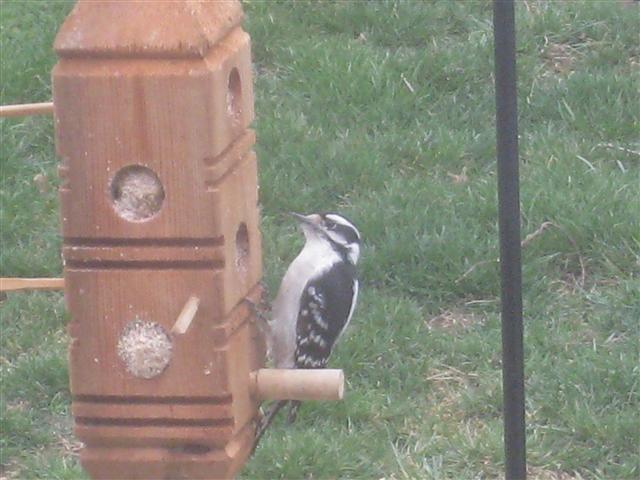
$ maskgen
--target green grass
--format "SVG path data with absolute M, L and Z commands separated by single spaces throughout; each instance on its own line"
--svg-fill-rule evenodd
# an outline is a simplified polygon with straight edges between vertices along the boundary
M 258 142 L 266 281 L 272 292 L 302 239 L 283 211 L 339 210 L 354 219 L 366 240 L 361 264 L 362 294 L 352 326 L 330 363 L 345 370 L 349 386 L 344 403 L 306 403 L 293 427 L 278 419 L 245 469 L 242 478 L 495 478 L 503 469 L 501 403 L 499 300 L 491 13 L 489 2 L 245 2 L 246 26 L 253 40 Z M 640 326 L 640 138 L 638 9 L 616 1 L 554 2 L 517 2 L 522 216 L 523 237 L 547 221 L 554 224 L 533 238 L 523 251 L 527 392 L 528 458 L 533 479 L 632 479 L 640 477 Z M 10 294 L 1 307 L 1 477 L 74 479 L 82 476 L 70 430 L 64 307 L 60 294 Z M 55 166 L 51 118 L 1 119 L 0 264 L 3 276 L 58 275 L 60 268 Z M 49 45 L 70 4 L 3 1 L 0 5 L 1 104 L 48 100 L 50 96 L 49 71 L 55 60 Z M 47 175 L 52 187 L 42 194 L 32 179 L 39 174 Z

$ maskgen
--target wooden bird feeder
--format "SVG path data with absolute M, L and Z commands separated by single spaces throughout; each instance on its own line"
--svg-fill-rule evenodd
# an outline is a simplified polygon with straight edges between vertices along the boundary
M 70 383 L 76 436 L 85 443 L 80 462 L 94 479 L 203 479 L 232 477 L 241 468 L 252 448 L 259 403 L 262 399 L 313 399 L 342 398 L 342 371 L 304 372 L 265 370 L 264 338 L 246 301 L 260 301 L 261 255 L 254 132 L 247 128 L 254 120 L 250 40 L 241 27 L 242 11 L 239 1 L 79 1 L 58 32 L 54 47 L 59 59 L 53 71 L 53 103 L 59 168 L 65 295 L 70 316 Z

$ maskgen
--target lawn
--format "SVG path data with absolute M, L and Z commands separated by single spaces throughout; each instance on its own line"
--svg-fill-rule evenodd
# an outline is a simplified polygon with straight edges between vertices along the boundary
M 344 403 L 305 403 L 294 426 L 277 420 L 244 470 L 241 478 L 374 478 L 477 479 L 498 477 L 503 469 L 498 256 L 491 6 L 490 2 L 245 2 L 246 26 L 253 40 L 265 279 L 272 292 L 302 239 L 285 211 L 338 210 L 353 219 L 364 235 L 359 305 L 349 331 L 329 363 L 345 370 L 348 386 Z M 517 3 L 522 218 L 526 364 L 528 461 L 532 479 L 637 479 L 640 474 L 640 132 L 638 93 L 640 82 L 640 7 L 618 1 L 550 2 L 528 0 Z M 1 300 L 0 478 L 85 479 L 77 461 L 78 444 L 72 436 L 67 383 L 65 313 L 60 293 L 15 293 Z M 0 120 L 0 267 L 2 276 L 58 276 L 61 271 L 52 119 L 47 117 Z M 50 100 L 50 70 L 56 59 L 50 47 L 58 26 L 71 7 L 71 2 L 4 2 L 0 3 L 1 104 Z

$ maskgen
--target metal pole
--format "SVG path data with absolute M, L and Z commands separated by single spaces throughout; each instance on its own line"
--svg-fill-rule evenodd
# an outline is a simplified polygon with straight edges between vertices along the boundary
M 519 184 L 516 71 L 514 0 L 494 0 L 494 35 L 498 183 L 500 246 L 502 336 L 505 464 L 505 479 L 510 480 L 526 478 L 526 451 L 524 402 L 523 320 L 522 316 Z

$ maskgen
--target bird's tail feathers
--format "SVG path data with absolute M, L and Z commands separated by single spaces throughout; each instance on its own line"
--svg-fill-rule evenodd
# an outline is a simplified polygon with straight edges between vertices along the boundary
M 290 404 L 289 411 L 287 419 L 288 423 L 290 424 L 294 423 L 297 417 L 298 410 L 302 402 L 298 401 L 291 401 Z
M 265 432 L 269 427 L 275 418 L 276 414 L 290 401 L 287 400 L 280 400 L 271 406 L 270 410 L 268 412 L 262 419 L 257 427 L 253 445 L 250 456 L 252 455 Z

